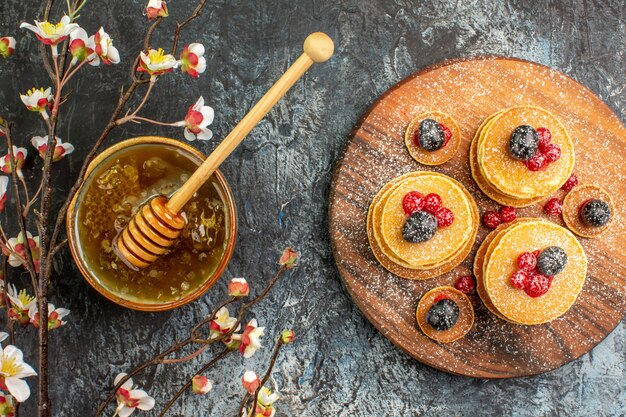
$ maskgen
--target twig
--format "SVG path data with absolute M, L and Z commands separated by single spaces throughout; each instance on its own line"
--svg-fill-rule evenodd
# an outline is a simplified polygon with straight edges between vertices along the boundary
M 181 30 L 194 19 L 200 16 L 202 10 L 206 3 L 206 0 L 201 0 L 196 7 L 190 16 L 181 22 L 177 22 L 176 27 L 174 34 L 173 39 L 171 54 L 176 55 Z
M 167 412 L 185 392 L 192 386 L 194 377 L 200 375 L 205 372 L 213 366 L 220 360 L 233 351 L 228 349 L 225 349 L 221 352 L 209 362 L 198 370 L 177 392 L 168 402 L 161 412 L 158 416 L 163 417 Z

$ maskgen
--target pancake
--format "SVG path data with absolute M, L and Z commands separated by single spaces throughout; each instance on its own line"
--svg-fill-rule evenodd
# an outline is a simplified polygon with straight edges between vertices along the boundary
M 528 199 L 519 199 L 508 196 L 500 192 L 489 184 L 482 175 L 477 158 L 477 148 L 480 136 L 485 129 L 485 128 L 501 111 L 490 116 L 484 120 L 477 130 L 475 135 L 470 145 L 469 162 L 472 176 L 474 180 L 483 193 L 493 200 L 505 206 L 510 206 L 518 208 L 525 207 L 535 204 L 543 199 L 543 197 L 539 197 Z
M 474 322 L 474 312 L 470 301 L 466 295 L 452 287 L 446 286 L 433 288 L 422 296 L 418 304 L 416 311 L 416 318 L 418 325 L 424 334 L 435 341 L 442 343 L 450 343 L 463 337 L 471 330 Z M 426 317 L 427 312 L 438 297 L 448 298 L 455 302 L 459 308 L 459 317 L 456 323 L 449 329 L 440 331 L 435 329 L 427 322 Z
M 484 129 L 479 139 L 476 150 L 478 163 L 483 176 L 490 185 L 501 193 L 517 199 L 529 199 L 548 196 L 558 190 L 567 180 L 573 171 L 575 160 L 573 144 L 564 127 L 557 118 L 545 110 L 537 107 L 527 106 L 521 106 L 508 109 L 496 115 Z M 508 145 L 510 136 L 514 129 L 521 125 L 530 125 L 535 128 L 542 127 L 548 128 L 552 134 L 552 142 L 560 146 L 562 154 L 560 159 L 551 163 L 544 169 L 534 172 L 529 170 L 522 162 L 515 159 L 509 154 Z
M 613 218 L 605 226 L 595 227 L 586 225 L 581 219 L 579 215 L 580 207 L 587 201 L 591 199 L 599 199 L 605 201 L 609 206 L 613 217 L 615 216 L 615 209 L 610 194 L 600 187 L 592 185 L 579 185 L 570 191 L 564 199 L 563 204 L 562 214 L 564 221 L 569 229 L 576 234 L 583 237 L 590 238 L 599 236 L 605 232 L 610 226 Z
M 413 119 L 410 123 L 405 133 L 405 144 L 410 155 L 418 162 L 422 164 L 431 166 L 443 164 L 453 158 L 460 146 L 461 139 L 460 130 L 457 124 L 449 115 L 436 111 L 421 114 Z M 426 119 L 432 119 L 445 126 L 450 129 L 452 135 L 447 145 L 441 149 L 434 151 L 427 151 L 416 144 L 414 140 L 415 134 L 418 129 L 421 122 Z
M 486 259 L 483 281 L 485 290 L 492 303 L 503 316 L 517 323 L 531 325 L 549 322 L 565 314 L 574 303 L 586 280 L 587 260 L 583 248 L 573 234 L 561 226 L 541 220 L 523 222 L 515 225 L 502 234 L 497 245 Z M 514 288 L 510 282 L 511 275 L 517 270 L 516 259 L 522 253 L 543 249 L 550 246 L 559 246 L 568 254 L 568 260 L 564 270 L 555 276 L 547 293 L 541 297 L 533 298 L 528 296 L 525 291 Z
M 475 204 L 472 199 L 468 199 L 468 195 L 461 184 L 444 175 L 430 172 L 403 180 L 390 194 L 383 208 L 381 226 L 383 240 L 389 247 L 394 254 L 412 267 L 418 267 L 435 263 L 448 258 L 458 251 L 471 236 L 474 227 L 470 203 Z M 450 226 L 438 229 L 434 236 L 430 240 L 420 243 L 414 243 L 408 242 L 403 238 L 402 229 L 406 219 L 406 215 L 402 207 L 402 199 L 409 191 L 418 191 L 424 195 L 431 193 L 436 193 L 440 195 L 444 206 L 449 208 L 455 214 L 455 220 Z

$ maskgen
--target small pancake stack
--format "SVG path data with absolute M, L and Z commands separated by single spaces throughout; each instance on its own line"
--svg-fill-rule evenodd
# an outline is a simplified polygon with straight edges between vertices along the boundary
M 502 110 L 488 117 L 478 128 L 470 148 L 470 166 L 473 177 L 480 188 L 488 197 L 505 206 L 524 207 L 532 205 L 557 191 L 568 179 L 572 173 L 575 162 L 575 156 L 573 143 L 562 123 L 554 116 L 542 108 L 531 106 L 519 106 Z
M 461 183 L 447 176 L 436 172 L 419 171 L 408 173 L 394 179 L 382 187 L 371 203 L 368 214 L 367 227 L 369 242 L 375 256 L 382 265 L 391 272 L 403 278 L 422 280 L 441 275 L 453 269 L 467 257 L 474 243 L 479 225 L 479 214 L 477 206 L 473 198 Z M 417 196 L 413 202 L 415 209 L 407 212 L 407 195 Z M 435 207 L 429 207 L 428 203 L 421 203 L 422 196 L 425 202 L 433 195 L 437 195 Z M 422 233 L 426 233 L 425 237 L 420 235 L 415 239 L 409 236 L 407 241 L 407 233 Z M 449 214 L 444 220 L 439 219 L 437 209 Z
M 539 218 L 520 218 L 510 223 L 501 225 L 487 236 L 477 252 L 474 263 L 474 270 L 477 291 L 486 307 L 495 315 L 514 324 L 534 325 L 550 322 L 566 313 L 576 300 L 584 285 L 587 269 L 587 259 L 582 246 L 571 232 L 561 226 Z M 546 285 L 544 288 L 528 288 L 528 279 L 533 274 L 540 274 Z M 515 282 L 518 276 L 524 277 L 527 282 Z

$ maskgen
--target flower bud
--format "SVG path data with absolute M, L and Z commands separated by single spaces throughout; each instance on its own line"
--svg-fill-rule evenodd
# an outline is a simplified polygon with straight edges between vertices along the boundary
M 232 297 L 241 297 L 248 296 L 250 291 L 249 285 L 245 278 L 232 278 L 228 285 L 228 295 Z
M 254 394 L 260 385 L 260 379 L 254 371 L 246 371 L 242 378 L 242 385 L 245 390 L 250 394 Z
M 15 38 L 11 37 L 0 37 L 0 56 L 4 58 L 7 58 L 13 55 L 16 42 Z
M 284 266 L 287 268 L 292 268 L 296 266 L 296 262 L 298 258 L 298 254 L 293 248 L 289 247 L 283 251 L 283 252 L 278 262 L 279 265 Z
M 195 375 L 192 380 L 192 389 L 194 393 L 198 394 L 203 395 L 209 392 L 212 388 L 212 383 L 207 377 L 199 375 Z
M 283 344 L 289 344 L 293 342 L 295 338 L 295 332 L 292 330 L 288 330 L 286 329 L 281 332 L 281 340 Z

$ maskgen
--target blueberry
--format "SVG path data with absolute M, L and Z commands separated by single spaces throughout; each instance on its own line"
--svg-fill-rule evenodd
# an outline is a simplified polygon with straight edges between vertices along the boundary
M 425 119 L 420 124 L 418 132 L 418 141 L 420 146 L 427 151 L 435 151 L 441 149 L 445 141 L 445 135 L 443 129 L 439 123 L 432 119 Z
M 403 238 L 407 241 L 413 243 L 418 243 L 430 240 L 434 235 L 437 229 L 437 221 L 435 216 L 425 211 L 418 210 L 409 216 L 404 225 L 402 231 Z
M 549 276 L 554 276 L 563 271 L 567 263 L 568 258 L 566 252 L 561 248 L 557 246 L 551 246 L 541 251 L 537 258 L 537 268 L 542 275 Z
M 524 125 L 516 127 L 510 137 L 509 144 L 509 150 L 513 157 L 522 161 L 526 161 L 532 158 L 536 153 L 538 149 L 539 137 L 536 131 L 530 126 Z
M 426 315 L 426 320 L 430 326 L 439 331 L 447 330 L 454 326 L 458 320 L 460 314 L 460 310 L 457 304 L 453 301 L 449 299 L 442 299 L 433 304 L 428 311 Z
M 605 225 L 611 220 L 611 210 L 609 206 L 605 201 L 597 199 L 593 199 L 586 202 L 581 208 L 580 213 L 581 220 L 587 225 L 593 227 L 600 227 Z

